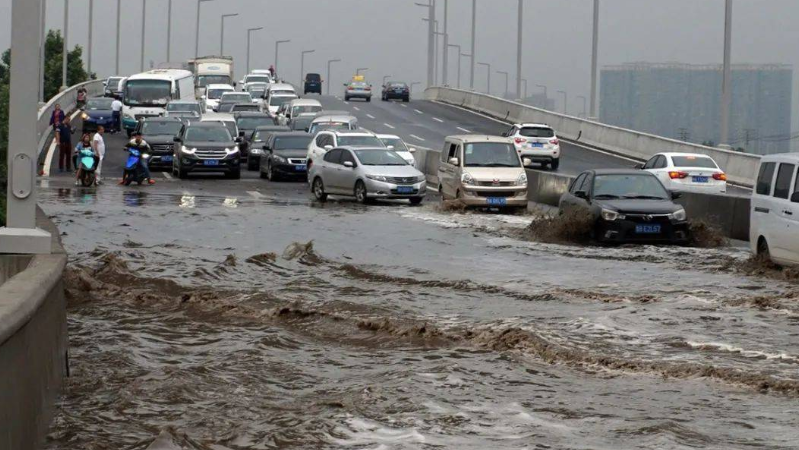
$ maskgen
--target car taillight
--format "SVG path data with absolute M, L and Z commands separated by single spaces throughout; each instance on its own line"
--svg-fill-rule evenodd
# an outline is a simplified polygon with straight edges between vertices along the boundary
M 673 171 L 669 172 L 669 177 L 672 179 L 683 179 L 687 177 L 689 173 L 678 171 Z
M 713 174 L 713 179 L 721 181 L 726 181 L 727 179 L 727 177 L 725 173 L 717 173 Z
M 548 142 L 553 145 L 557 145 L 559 144 L 559 140 L 556 138 L 553 139 Z
M 520 144 L 526 141 L 525 139 L 520 137 L 516 137 L 514 140 L 516 144 Z
M 371 87 L 366 87 L 365 90 L 367 91 L 371 91 Z

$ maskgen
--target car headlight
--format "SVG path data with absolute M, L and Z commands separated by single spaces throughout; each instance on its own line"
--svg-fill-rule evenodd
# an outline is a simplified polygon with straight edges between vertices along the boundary
M 417 176 L 416 181 L 418 183 L 427 181 L 426 180 L 426 176 L 423 175 L 418 177 Z
M 238 146 L 236 146 L 232 148 L 226 148 L 225 150 L 228 156 L 239 152 L 240 151 Z
M 387 180 L 388 179 L 384 176 L 380 175 L 366 175 L 367 178 L 373 180 L 382 182 L 386 182 Z
M 602 217 L 604 220 L 609 221 L 623 220 L 625 219 L 625 215 L 621 214 L 617 211 L 615 211 L 603 208 L 601 212 Z
M 461 182 L 465 185 L 472 185 L 476 184 L 475 179 L 468 173 L 463 173 L 461 177 Z
M 281 163 L 285 163 L 287 159 L 282 156 L 278 155 L 273 155 L 272 158 L 275 162 Z
M 516 183 L 516 185 L 519 186 L 526 186 L 528 182 L 528 180 L 526 174 L 527 173 L 523 173 L 517 178 Z
M 250 150 L 250 154 L 256 155 L 257 154 L 262 154 L 262 150 L 257 148 L 254 148 Z
M 81 114 L 81 116 L 82 120 L 86 120 L 89 119 L 89 115 L 85 112 Z
M 135 118 L 132 114 L 128 113 L 124 113 L 123 115 L 125 119 L 135 120 Z
M 185 146 L 181 146 L 181 152 L 188 154 L 193 154 L 195 153 L 197 149 L 195 148 L 189 148 Z
M 683 209 L 679 209 L 679 210 L 669 215 L 672 220 L 682 221 L 686 220 L 687 216 L 686 211 Z

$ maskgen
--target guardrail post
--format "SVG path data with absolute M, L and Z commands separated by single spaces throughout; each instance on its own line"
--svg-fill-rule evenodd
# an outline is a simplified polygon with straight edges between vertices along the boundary
M 39 52 L 42 37 L 41 24 L 42 0 L 12 0 L 12 31 L 10 89 L 7 210 L 7 227 L 0 229 L 0 253 L 35 254 L 50 254 L 51 237 L 49 233 L 36 227 L 36 201 L 35 188 L 37 168 L 38 77 L 29 75 L 39 73 Z

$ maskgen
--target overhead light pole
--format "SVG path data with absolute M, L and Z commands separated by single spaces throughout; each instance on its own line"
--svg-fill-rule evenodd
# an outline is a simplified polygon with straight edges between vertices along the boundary
M 258 31 L 263 29 L 263 27 L 259 27 L 255 28 L 249 28 L 247 31 L 247 56 L 246 61 L 247 74 L 251 73 L 250 72 L 251 42 L 251 37 L 253 32 Z
M 442 70 L 442 85 L 447 87 L 448 83 L 448 67 L 449 63 L 448 52 L 449 45 L 448 30 L 448 0 L 444 0 L 443 34 L 443 47 Z
M 477 65 L 485 66 L 487 69 L 487 94 L 489 94 L 490 96 L 491 82 L 491 64 L 487 63 L 478 62 Z
M 315 52 L 315 48 L 311 50 L 306 50 L 301 52 L 301 58 L 300 75 L 301 79 L 300 84 L 301 86 L 304 82 L 304 64 L 305 56 L 306 54 L 310 54 Z
M 92 63 L 93 41 L 93 30 L 94 8 L 94 0 L 89 0 L 88 32 L 87 55 L 87 71 L 90 78 L 92 74 Z
M 279 48 L 281 44 L 283 44 L 291 42 L 290 40 L 278 40 L 275 44 L 275 51 L 274 70 L 274 74 L 277 79 L 277 77 L 279 66 L 278 67 L 279 54 Z
M 230 14 L 225 14 L 221 16 L 221 20 L 220 41 L 220 56 L 224 56 L 224 50 L 225 28 L 225 20 L 229 18 L 236 17 L 240 14 L 237 13 Z
M 504 98 L 508 99 L 509 81 L 509 73 L 506 71 L 497 71 L 498 74 L 503 75 L 504 75 L 505 81 L 505 89 Z
M 382 84 L 384 87 L 386 83 L 388 78 L 390 78 L 394 75 L 385 75 L 382 80 Z
M 428 18 L 426 19 L 428 22 L 428 33 L 427 78 L 427 86 L 433 86 L 435 82 L 434 76 L 435 58 L 434 60 L 435 46 L 435 21 L 436 23 L 435 14 L 435 0 L 428 0 L 428 4 L 415 3 L 415 5 L 428 8 Z
M 557 93 L 563 94 L 564 102 L 564 114 L 566 115 L 568 114 L 567 107 L 567 92 L 563 90 L 558 90 Z
M 327 61 L 327 84 L 326 89 L 327 95 L 330 95 L 331 75 L 331 67 L 332 63 L 341 62 L 341 59 L 332 59 Z
M 69 49 L 68 51 L 69 29 L 69 0 L 64 0 L 64 12 L 62 52 L 62 79 L 61 90 L 67 89 L 67 77 L 68 57 Z
M 470 79 L 470 89 L 474 90 L 475 69 L 476 41 L 476 16 L 477 0 L 472 0 L 472 19 L 471 42 L 471 50 L 470 54 L 471 56 Z
M 41 29 L 40 46 L 39 75 L 39 102 L 44 103 L 44 79 L 45 57 L 45 44 L 48 30 L 46 24 L 46 6 L 47 0 L 42 0 L 41 7 L 41 12 L 40 25 Z
M 365 72 L 369 70 L 369 68 L 357 68 L 356 71 L 356 75 L 361 75 L 361 72 Z
M 594 0 L 593 11 L 593 34 L 592 45 L 591 92 L 590 94 L 591 98 L 590 102 L 591 116 L 596 118 L 597 88 L 598 66 L 598 42 L 599 36 L 598 32 L 599 22 L 599 0 Z
M 525 99 L 528 97 L 528 80 L 524 78 L 521 78 L 521 81 L 523 85 L 523 96 L 520 98 Z
M 516 96 L 521 98 L 522 78 L 523 31 L 524 17 L 524 0 L 518 0 L 518 9 L 517 41 L 517 56 L 516 79 L 517 83 L 516 88 Z
M 201 7 L 203 3 L 208 2 L 214 0 L 197 0 L 196 20 L 195 49 L 195 59 L 199 57 L 199 49 L 200 29 Z
M 456 84 L 457 88 L 460 89 L 461 75 L 461 47 L 460 45 L 452 44 L 447 44 L 447 48 L 445 53 L 448 53 L 450 48 L 455 48 L 457 49 L 458 59 L 457 83 Z
M 725 144 L 729 144 L 729 128 L 732 80 L 731 77 L 731 48 L 733 0 L 725 0 L 725 7 L 724 51 L 723 69 L 722 80 L 722 96 L 721 113 L 720 136 L 720 143 Z
M 120 65 L 121 43 L 121 0 L 117 0 L 116 34 L 116 44 L 115 67 L 115 75 L 120 75 Z
M 145 48 L 146 26 L 146 6 L 147 0 L 142 0 L 142 8 L 141 31 L 141 44 L 140 67 L 140 71 L 144 73 L 145 65 Z
M 586 102 L 587 100 L 585 96 L 579 95 L 581 96 L 577 96 L 577 98 L 582 100 L 582 103 L 583 107 L 582 112 L 583 118 L 587 118 L 586 113 L 587 115 Z
M 171 63 L 171 51 L 172 19 L 172 0 L 168 0 L 167 26 L 167 42 L 166 61 Z

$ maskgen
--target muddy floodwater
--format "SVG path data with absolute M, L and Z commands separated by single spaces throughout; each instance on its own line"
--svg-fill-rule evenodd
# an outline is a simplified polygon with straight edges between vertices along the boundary
M 42 192 L 42 205 L 62 232 L 70 260 L 67 278 L 71 372 L 46 449 L 147 449 L 159 436 L 158 449 L 694 449 L 786 449 L 799 447 L 799 283 L 738 270 L 749 256 L 744 248 L 591 247 L 540 243 L 518 237 L 534 217 L 448 211 L 430 203 L 417 208 L 399 204 L 362 207 L 349 202 L 312 203 L 303 197 L 293 201 L 135 192 L 109 187 L 97 193 L 55 188 Z

